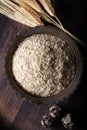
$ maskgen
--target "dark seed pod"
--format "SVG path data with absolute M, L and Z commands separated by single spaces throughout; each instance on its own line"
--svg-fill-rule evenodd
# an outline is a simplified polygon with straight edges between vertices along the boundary
M 62 123 L 65 128 L 72 129 L 72 128 L 74 124 L 72 121 L 71 114 L 68 114 L 61 119 Z
M 51 107 L 50 107 L 49 111 L 49 115 L 53 118 L 55 119 L 56 118 L 60 115 L 61 109 L 58 105 L 54 104 L 56 105 L 54 105 Z
M 49 115 L 45 114 L 45 116 L 44 114 L 41 121 L 41 125 L 46 128 L 47 127 L 51 126 L 53 124 L 53 120 Z

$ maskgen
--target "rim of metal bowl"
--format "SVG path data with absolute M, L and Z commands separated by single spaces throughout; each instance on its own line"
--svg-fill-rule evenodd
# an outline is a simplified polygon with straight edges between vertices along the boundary
M 71 38 L 64 33 L 64 32 L 57 28 L 52 26 L 42 26 L 44 27 L 39 27 L 28 29 L 23 32 L 16 38 L 15 42 L 13 42 L 11 46 L 8 50 L 6 57 L 5 68 L 8 79 L 11 86 L 15 89 L 17 93 L 19 93 L 21 97 L 28 99 L 28 101 L 33 102 L 35 102 L 39 104 L 42 103 L 46 103 L 44 104 L 51 103 L 58 103 L 59 101 L 63 101 L 64 99 L 69 97 L 76 89 L 80 82 L 82 75 L 82 60 L 80 52 L 76 42 Z M 36 96 L 32 94 L 30 94 L 24 90 L 23 89 L 15 80 L 15 79 L 12 73 L 12 66 L 11 68 L 12 61 L 12 57 L 14 53 L 17 48 L 19 43 L 25 39 L 25 38 L 30 36 L 34 34 L 42 34 L 40 33 L 47 34 L 48 34 L 60 37 L 62 39 L 68 43 L 72 48 L 74 54 L 76 58 L 76 72 L 75 76 L 69 85 L 65 90 L 60 93 L 50 97 L 42 97 Z

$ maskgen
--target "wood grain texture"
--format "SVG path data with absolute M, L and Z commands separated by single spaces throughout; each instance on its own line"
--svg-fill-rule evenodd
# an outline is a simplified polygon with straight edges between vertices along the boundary
M 19 31 L 20 25 L 18 28 L 14 22 L 9 23 L 11 22 L 7 19 L 8 18 L 2 16 L 1 14 L 0 16 L 0 115 L 3 119 L 4 120 L 6 121 L 7 126 L 9 126 L 13 121 L 23 101 L 19 98 L 19 101 L 18 99 L 14 92 L 14 90 L 13 92 L 10 86 L 9 88 L 9 85 L 7 81 L 7 77 L 6 77 L 4 65 L 6 52 L 7 52 L 7 45 L 8 47 L 11 43 L 11 42 L 14 38 L 16 34 L 15 31 L 17 32 L 18 29 Z M 23 28 L 21 25 L 21 29 Z M 15 116 L 12 116 L 13 115 Z
M 39 105 L 39 106 L 35 104 L 28 103 L 28 102 L 23 100 L 11 87 L 8 82 L 4 66 L 5 62 L 5 57 L 10 46 L 12 42 L 14 42 L 15 39 L 17 35 L 28 27 L 25 26 L 21 24 L 15 22 L 7 18 L 2 15 L 0 15 L 0 116 L 1 120 L 3 120 L 5 121 L 4 125 L 5 123 L 6 128 L 12 129 L 15 128 L 13 129 L 30 130 L 35 130 L 41 127 L 41 129 L 43 129 L 40 124 L 41 115 L 47 110 L 47 106 Z
M 5 71 L 4 65 L 5 61 L 5 57 L 10 46 L 15 39 L 17 35 L 28 27 L 25 26 L 21 24 L 15 22 L 9 19 L 2 15 L 0 15 L 0 126 L 1 124 L 0 129 L 11 130 L 44 130 L 44 128 L 40 125 L 40 121 L 43 114 L 48 112 L 48 109 L 50 105 L 43 105 L 45 104 L 38 105 L 34 103 L 30 103 L 26 100 L 22 99 L 11 87 L 7 79 L 8 78 Z M 78 125 L 73 130 L 81 129 L 86 130 L 85 120 L 84 122 L 80 124 L 80 123 L 83 119 L 85 114 L 87 114 L 87 112 L 82 114 L 84 107 L 86 112 L 86 104 L 85 104 L 87 97 L 85 91 L 87 91 L 87 87 L 86 89 L 87 84 L 86 79 L 87 71 L 87 67 L 86 50 L 85 53 L 82 49 L 83 55 L 83 60 L 85 64 L 84 63 L 85 72 L 82 80 L 83 80 L 79 88 L 75 93 L 76 94 L 72 95 L 70 99 L 61 103 L 60 104 L 65 111 L 68 110 L 75 114 L 78 119 Z M 53 128 L 47 128 L 47 130 L 65 130 L 63 129 L 65 128 L 56 126 Z M 81 119 L 79 118 L 81 115 Z

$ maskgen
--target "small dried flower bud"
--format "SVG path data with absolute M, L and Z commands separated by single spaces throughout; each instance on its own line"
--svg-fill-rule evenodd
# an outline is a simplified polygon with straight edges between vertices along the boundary
M 50 107 L 49 111 L 49 115 L 53 118 L 57 118 L 59 115 L 61 110 L 59 106 L 57 105 L 52 105 L 54 106 Z
M 71 116 L 71 114 L 67 114 L 66 116 L 61 119 L 62 123 L 65 128 L 72 129 L 72 128 L 74 124 L 72 121 Z
M 53 120 L 49 115 L 45 114 L 45 116 L 44 114 L 41 121 L 41 125 L 46 128 L 47 127 L 51 126 L 53 122 Z

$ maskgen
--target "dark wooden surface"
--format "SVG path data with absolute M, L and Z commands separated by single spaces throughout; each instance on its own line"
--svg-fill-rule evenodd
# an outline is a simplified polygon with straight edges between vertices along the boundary
M 44 129 L 40 124 L 40 120 L 43 114 L 48 112 L 48 109 L 50 105 L 43 105 L 45 104 L 38 105 L 34 103 L 30 103 L 26 100 L 20 97 L 18 93 L 14 93 L 16 92 L 11 88 L 7 79 L 6 73 L 4 67 L 5 61 L 5 57 L 7 53 L 9 47 L 15 39 L 17 35 L 28 27 L 25 26 L 21 24 L 15 22 L 9 19 L 2 15 L 0 15 L 0 130 L 4 130 L 2 129 L 9 130 L 44 130 Z M 80 47 L 83 59 L 84 66 L 84 70 L 83 77 L 81 83 L 78 88 L 76 92 L 67 100 L 64 100 L 66 101 L 60 103 L 60 105 L 62 108 L 64 112 L 70 112 L 73 114 L 76 121 L 75 128 L 74 126 L 73 130 L 79 130 L 81 129 L 86 130 L 87 128 L 87 122 L 86 124 L 87 118 L 87 83 L 86 79 L 87 71 L 87 67 L 86 50 Z M 83 38 L 84 41 L 87 41 L 84 39 L 87 39 L 85 36 L 81 37 L 80 32 L 78 34 L 76 29 L 74 27 L 73 29 L 69 29 L 73 32 L 75 33 L 80 37 L 78 38 Z M 47 128 L 47 130 L 64 130 L 64 129 L 61 125 L 60 127 L 56 126 L 53 128 Z M 81 31 L 81 35 L 82 34 L 82 30 L 78 29 Z

